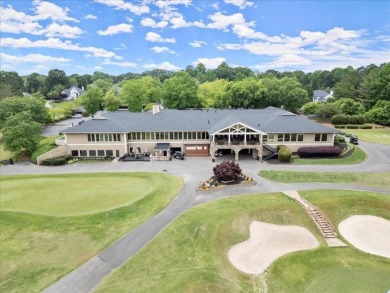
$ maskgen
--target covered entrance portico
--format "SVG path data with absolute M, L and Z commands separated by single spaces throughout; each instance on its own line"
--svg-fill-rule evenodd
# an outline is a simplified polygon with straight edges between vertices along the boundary
M 215 152 L 219 150 L 224 149 L 232 150 L 235 155 L 235 160 L 238 161 L 239 159 L 239 151 L 247 149 L 252 150 L 252 154 L 254 158 L 262 158 L 262 153 L 263 145 L 262 136 L 266 134 L 249 126 L 239 122 L 237 122 L 227 127 L 215 132 L 211 134 L 211 139 L 210 152 L 212 156 L 212 160 L 215 161 Z

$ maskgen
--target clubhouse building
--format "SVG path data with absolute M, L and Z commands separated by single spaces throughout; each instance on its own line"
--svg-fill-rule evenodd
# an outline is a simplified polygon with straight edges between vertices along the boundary
M 270 107 L 263 109 L 235 110 L 231 109 L 227 110 L 208 109 L 196 110 L 184 110 L 162 109 L 160 105 L 155 105 L 152 111 L 139 113 L 124 111 L 108 112 L 98 117 L 80 123 L 61 132 L 65 135 L 62 141 L 63 152 L 75 157 L 121 157 L 129 153 L 140 154 L 149 153 L 152 160 L 160 160 L 169 159 L 173 151 L 180 151 L 189 156 L 210 156 L 214 159 L 215 152 L 222 150 L 236 154 L 234 159 L 239 160 L 240 152 L 250 154 L 253 158 L 261 160 L 275 150 L 278 145 L 286 145 L 294 152 L 301 146 L 332 146 L 334 142 L 335 129 L 314 122 L 306 118 L 278 108 Z

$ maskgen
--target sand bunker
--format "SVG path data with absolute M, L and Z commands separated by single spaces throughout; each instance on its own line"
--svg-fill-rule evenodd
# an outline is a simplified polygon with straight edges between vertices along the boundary
M 390 258 L 390 221 L 379 217 L 366 215 L 357 215 L 350 217 L 340 223 L 338 227 L 340 232 L 347 241 L 357 248 L 365 252 Z
M 247 240 L 232 247 L 228 253 L 228 258 L 235 267 L 241 271 L 251 274 L 261 274 L 274 260 L 283 255 L 291 252 L 310 249 L 317 247 L 319 244 L 316 238 L 305 228 L 298 226 L 282 226 L 261 222 L 254 221 L 250 225 L 250 238 Z

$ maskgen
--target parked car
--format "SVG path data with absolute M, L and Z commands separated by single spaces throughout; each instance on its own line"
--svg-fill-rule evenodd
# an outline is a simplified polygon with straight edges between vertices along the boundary
M 216 151 L 214 154 L 215 157 L 219 157 L 223 156 L 223 152 L 221 151 Z
M 357 145 L 358 145 L 358 137 L 356 135 L 352 135 L 350 138 L 350 143 Z
M 74 118 L 82 118 L 82 115 L 80 114 L 75 114 L 70 117 Z
M 177 151 L 176 150 L 173 154 L 173 158 L 181 160 L 184 160 L 185 156 L 185 154 L 181 152 Z

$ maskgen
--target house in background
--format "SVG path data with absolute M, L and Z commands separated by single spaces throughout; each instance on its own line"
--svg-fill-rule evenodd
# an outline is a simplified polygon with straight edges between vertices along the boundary
M 313 102 L 326 102 L 329 98 L 333 98 L 333 91 L 330 91 L 330 93 L 326 92 L 328 91 L 320 90 L 314 90 L 313 97 Z
M 68 89 L 64 89 L 60 94 L 66 96 L 65 100 L 72 100 L 76 99 L 84 93 L 84 87 L 81 88 L 81 89 L 75 86 L 73 86 Z

